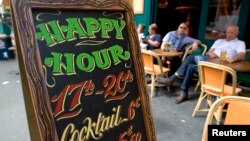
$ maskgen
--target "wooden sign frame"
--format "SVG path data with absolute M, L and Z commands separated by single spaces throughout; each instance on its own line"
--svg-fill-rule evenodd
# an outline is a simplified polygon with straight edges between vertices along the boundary
M 74 140 L 78 141 L 91 140 L 117 140 L 121 141 L 126 140 L 133 140 L 138 141 L 143 140 L 153 141 L 157 140 L 152 115 L 149 98 L 146 85 L 142 60 L 137 34 L 135 28 L 134 17 L 130 0 L 11 0 L 11 9 L 17 50 L 24 97 L 30 132 L 31 140 L 38 141 L 59 141 Z

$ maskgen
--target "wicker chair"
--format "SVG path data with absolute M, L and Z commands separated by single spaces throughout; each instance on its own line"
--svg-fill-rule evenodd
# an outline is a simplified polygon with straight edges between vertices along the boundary
M 209 62 L 208 62 L 203 61 L 199 62 L 198 67 L 199 76 L 201 84 L 201 92 L 198 100 L 193 112 L 192 116 L 195 117 L 196 113 L 199 111 L 205 111 L 207 112 L 211 106 L 213 102 L 213 98 L 211 97 L 214 97 L 218 99 L 225 96 L 236 95 L 240 92 L 241 92 L 241 89 L 236 87 L 237 83 L 237 78 L 236 73 L 233 69 L 226 66 L 221 65 Z M 232 79 L 232 85 L 227 85 L 226 82 L 226 78 L 228 73 L 231 77 Z M 206 98 L 208 106 L 203 106 L 205 107 L 201 108 L 202 103 Z M 217 122 L 220 123 L 221 119 L 221 115 L 217 115 Z
M 185 48 L 185 50 L 184 54 L 182 58 L 182 63 L 186 58 L 187 56 L 191 54 L 194 55 L 205 55 L 205 54 L 207 50 L 207 45 L 203 44 L 200 44 L 197 50 L 192 50 L 192 46 L 190 45 Z
M 146 74 L 150 74 L 151 76 L 151 97 L 154 97 L 155 96 L 154 93 L 155 84 L 156 76 L 161 75 L 163 75 L 163 77 L 167 77 L 168 75 L 168 71 L 169 73 L 170 69 L 162 66 L 162 62 L 160 58 L 157 55 L 150 51 L 142 51 L 142 55 L 144 66 L 144 70 Z M 155 59 L 157 63 L 155 65 L 154 63 L 154 59 Z
M 225 116 L 223 119 L 223 121 L 224 121 L 222 125 L 250 125 L 250 102 L 250 98 L 238 96 L 228 96 L 219 99 L 215 102 L 214 102 L 209 111 L 205 122 L 202 137 L 202 141 L 207 141 L 208 139 L 208 125 L 211 125 L 215 123 L 216 119 L 214 118 L 215 113 L 220 112 L 221 112 L 220 108 L 224 106 Z M 225 108 L 224 105 L 227 105 Z

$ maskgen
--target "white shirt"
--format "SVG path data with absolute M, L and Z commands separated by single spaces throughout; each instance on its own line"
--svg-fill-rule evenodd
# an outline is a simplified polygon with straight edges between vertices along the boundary
M 218 57 L 220 56 L 220 52 L 223 50 L 227 52 L 227 56 L 225 57 L 233 56 L 237 56 L 237 54 L 241 52 L 245 53 L 246 52 L 246 48 L 245 43 L 244 41 L 238 40 L 238 38 L 236 38 L 236 39 L 228 41 L 225 39 L 219 39 L 215 41 L 211 48 L 211 49 L 215 49 L 214 52 Z
M 139 42 L 142 43 L 142 41 L 143 43 L 142 38 L 146 38 L 145 37 L 144 33 L 140 33 L 138 34 Z
M 145 37 L 144 33 L 140 33 L 139 35 L 138 33 L 138 36 L 140 44 L 141 49 L 145 49 L 146 51 L 147 47 L 147 44 L 143 43 L 142 38 L 146 38 Z

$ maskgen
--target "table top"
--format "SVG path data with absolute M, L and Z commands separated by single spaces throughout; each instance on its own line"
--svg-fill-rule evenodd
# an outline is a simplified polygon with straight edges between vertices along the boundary
M 170 51 L 163 52 L 162 49 L 155 49 L 151 50 L 152 52 L 160 56 L 170 57 L 179 56 L 183 55 L 183 52 L 177 52 L 173 51 L 169 52 Z
M 209 59 L 208 62 L 212 62 L 218 64 L 224 65 L 229 67 L 233 69 L 238 72 L 250 72 L 250 62 L 248 61 L 246 61 L 244 60 L 231 63 L 230 63 L 226 61 L 220 60 L 219 58 L 215 58 L 213 59 Z

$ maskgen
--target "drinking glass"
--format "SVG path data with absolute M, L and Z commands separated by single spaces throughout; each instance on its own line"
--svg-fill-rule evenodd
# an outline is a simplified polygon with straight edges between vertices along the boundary
M 224 49 L 222 49 L 220 53 L 220 59 L 222 60 L 226 60 L 227 51 Z
M 171 44 L 172 43 L 168 42 L 163 46 L 162 50 L 163 52 L 170 51 L 169 47 L 170 48 L 171 48 Z
M 169 52 L 172 48 L 172 45 L 169 41 L 167 44 L 167 49 Z

